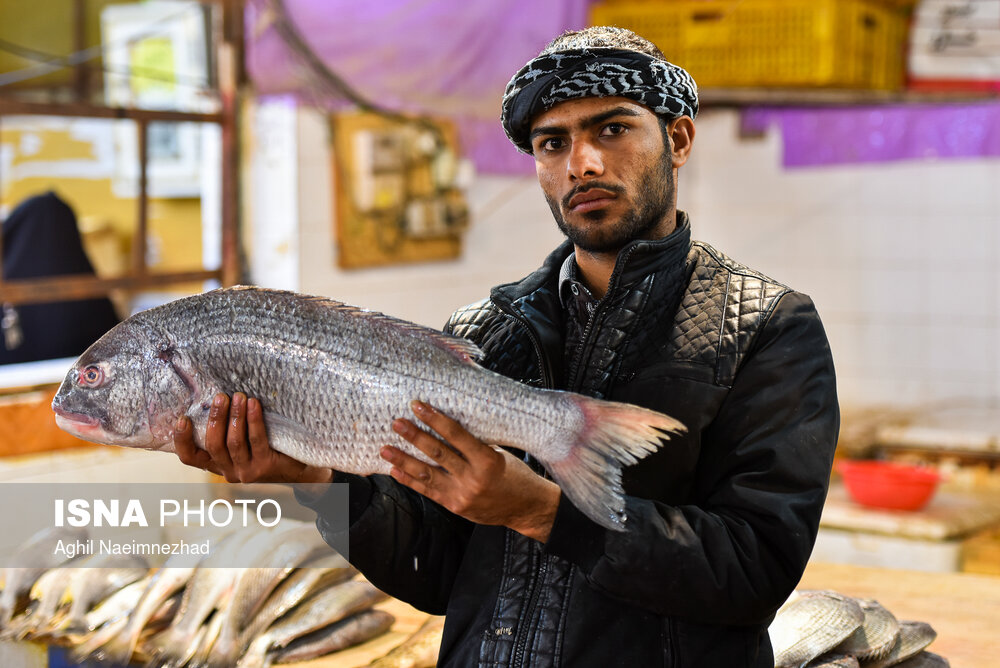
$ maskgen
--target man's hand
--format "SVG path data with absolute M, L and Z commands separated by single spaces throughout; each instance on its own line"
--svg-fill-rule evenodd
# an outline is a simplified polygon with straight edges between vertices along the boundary
M 393 465 L 391 472 L 393 478 L 462 517 L 476 523 L 506 526 L 527 536 L 543 542 L 547 540 L 554 520 L 561 492 L 555 483 L 536 474 L 523 462 L 505 450 L 487 445 L 475 438 L 457 422 L 423 402 L 413 402 L 411 406 L 417 417 L 445 440 L 440 439 L 420 429 L 411 420 L 399 419 L 393 423 L 393 429 L 437 464 L 429 465 L 389 445 L 382 447 L 381 456 Z
M 194 441 L 191 421 L 185 416 L 179 420 L 174 433 L 174 447 L 181 462 L 222 476 L 229 482 L 323 483 L 332 481 L 332 470 L 306 465 L 272 449 L 268 441 L 261 405 L 256 399 L 249 399 L 242 393 L 235 393 L 231 401 L 225 393 L 216 395 L 211 406 L 205 437 L 205 449 L 198 448 Z

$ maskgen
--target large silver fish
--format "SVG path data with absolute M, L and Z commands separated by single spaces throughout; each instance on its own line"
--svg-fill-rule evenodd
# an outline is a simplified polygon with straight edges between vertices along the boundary
M 597 523 L 620 530 L 626 517 L 620 470 L 657 450 L 668 434 L 684 430 L 677 420 L 646 409 L 565 392 L 537 389 L 489 371 L 474 363 L 480 351 L 470 343 L 421 326 L 326 299 L 281 291 L 241 287 L 217 290 L 179 300 L 137 314 L 116 326 L 88 349 L 70 369 L 52 404 L 59 427 L 89 441 L 158 450 L 172 450 L 173 429 L 180 415 L 190 416 L 199 435 L 205 431 L 210 403 L 215 394 L 241 391 L 262 401 L 271 447 L 305 463 L 364 475 L 389 472 L 391 466 L 378 455 L 382 445 L 393 442 L 414 456 L 425 457 L 391 430 L 393 419 L 409 415 L 412 399 L 430 403 L 457 420 L 483 441 L 525 450 L 541 462 L 571 500 Z

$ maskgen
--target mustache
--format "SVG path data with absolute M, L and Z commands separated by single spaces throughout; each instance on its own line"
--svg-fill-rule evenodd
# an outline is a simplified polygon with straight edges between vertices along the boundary
M 625 187 L 615 184 L 607 184 L 599 182 L 590 182 L 590 183 L 578 185 L 565 195 L 561 203 L 564 209 L 569 208 L 569 203 L 572 198 L 579 194 L 585 193 L 593 189 L 601 189 L 619 195 L 625 195 Z

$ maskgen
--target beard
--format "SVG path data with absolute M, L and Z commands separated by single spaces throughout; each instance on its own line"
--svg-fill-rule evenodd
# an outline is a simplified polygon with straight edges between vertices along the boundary
M 545 193 L 545 198 L 560 230 L 577 248 L 590 253 L 600 253 L 617 252 L 633 239 L 648 238 L 658 226 L 673 201 L 675 188 L 672 164 L 669 151 L 664 150 L 659 161 L 647 168 L 639 178 L 635 194 L 635 202 L 617 221 L 605 210 L 588 211 L 581 216 L 588 223 L 579 227 L 568 224 L 562 213 L 564 207 L 568 208 L 571 197 L 593 188 L 600 188 L 616 194 L 620 198 L 628 194 L 622 185 L 592 182 L 574 188 L 559 203 Z

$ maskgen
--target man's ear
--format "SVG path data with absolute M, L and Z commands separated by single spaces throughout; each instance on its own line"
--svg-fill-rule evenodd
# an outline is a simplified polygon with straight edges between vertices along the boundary
M 672 150 L 672 167 L 678 168 L 685 164 L 691 152 L 695 134 L 695 126 L 693 120 L 687 116 L 682 116 L 670 121 L 668 128 L 668 133 L 671 140 Z

